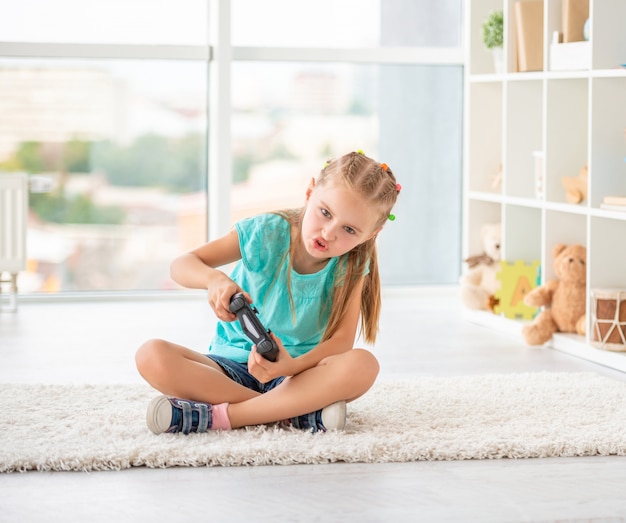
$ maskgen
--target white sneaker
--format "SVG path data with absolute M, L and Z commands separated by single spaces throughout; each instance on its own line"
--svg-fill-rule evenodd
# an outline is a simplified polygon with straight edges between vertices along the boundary
M 314 432 L 332 430 L 341 430 L 345 427 L 346 419 L 346 401 L 339 401 L 313 412 L 295 417 L 285 421 L 286 425 L 299 429 L 306 430 Z
M 338 401 L 326 407 L 321 410 L 321 420 L 323 427 L 327 430 L 343 430 L 345 426 L 346 420 L 347 410 L 345 401 Z

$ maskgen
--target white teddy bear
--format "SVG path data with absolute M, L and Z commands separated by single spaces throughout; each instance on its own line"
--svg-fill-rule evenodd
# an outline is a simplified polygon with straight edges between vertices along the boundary
M 465 259 L 470 269 L 460 278 L 462 301 L 467 308 L 478 310 L 492 310 L 495 303 L 495 292 L 501 287 L 496 275 L 500 268 L 501 250 L 501 223 L 493 223 L 484 225 L 481 230 L 484 252 L 483 254 Z

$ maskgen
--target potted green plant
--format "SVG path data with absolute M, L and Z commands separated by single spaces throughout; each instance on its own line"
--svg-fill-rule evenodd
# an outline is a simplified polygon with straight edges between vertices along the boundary
M 492 11 L 483 24 L 483 40 L 486 47 L 491 50 L 493 54 L 496 73 L 501 73 L 503 70 L 503 61 L 504 23 L 502 10 Z

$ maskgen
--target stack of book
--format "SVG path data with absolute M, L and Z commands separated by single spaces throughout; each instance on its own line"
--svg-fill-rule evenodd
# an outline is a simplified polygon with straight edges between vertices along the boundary
M 610 210 L 626 211 L 626 196 L 605 196 L 603 202 L 600 207 L 603 209 Z
M 589 0 L 561 0 L 562 32 L 554 31 L 550 48 L 550 70 L 556 71 L 563 70 L 582 70 L 589 69 L 591 65 L 591 46 L 585 34 L 585 25 L 589 17 Z
M 586 40 L 584 30 L 585 23 L 589 16 L 589 0 L 561 0 L 563 39 L 563 43 L 573 42 L 577 42 Z
M 543 70 L 543 0 L 518 0 L 513 5 L 514 18 L 516 41 L 516 70 L 520 72 L 535 71 L 539 71 Z

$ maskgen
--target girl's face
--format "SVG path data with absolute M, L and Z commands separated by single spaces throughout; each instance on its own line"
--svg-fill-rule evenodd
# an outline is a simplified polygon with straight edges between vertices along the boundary
M 369 204 L 359 195 L 340 181 L 328 180 L 322 185 L 317 185 L 312 179 L 306 194 L 307 198 L 305 211 L 302 223 L 302 239 L 306 252 L 316 260 L 322 261 L 345 254 L 358 245 L 368 240 L 378 233 L 382 227 L 377 225 L 380 219 L 380 211 Z

